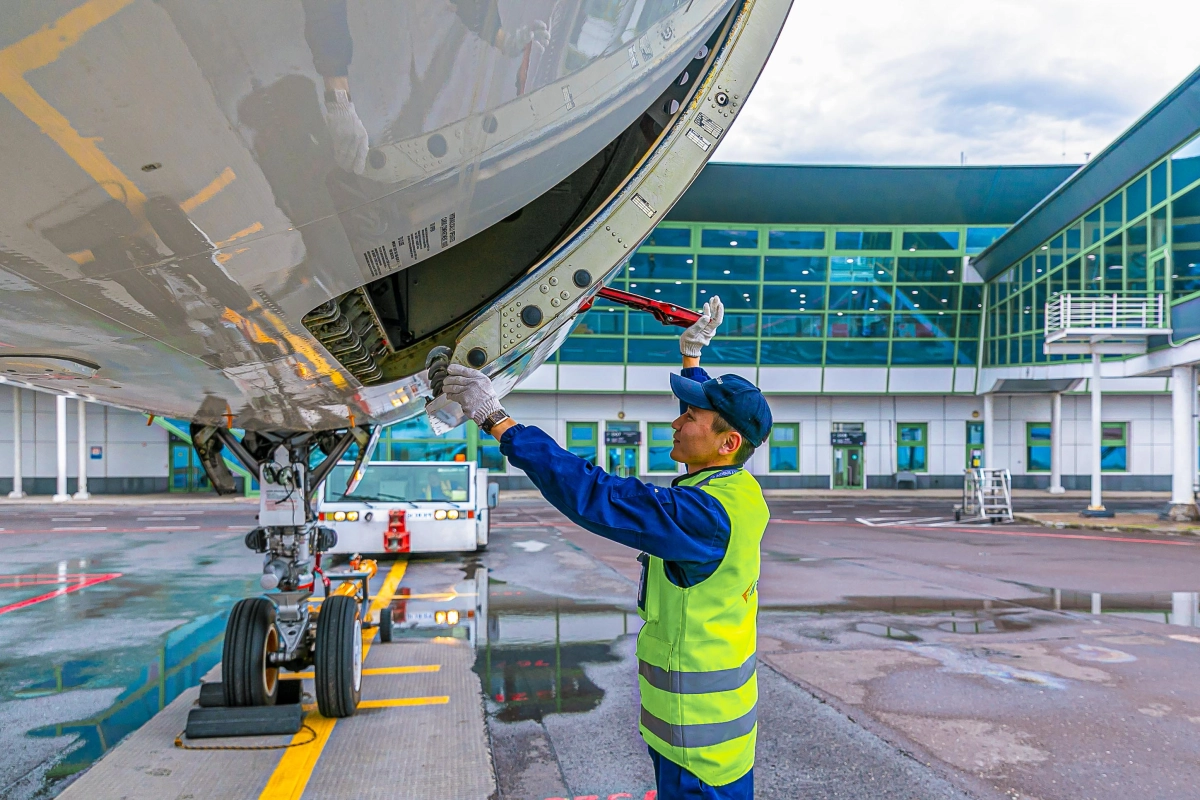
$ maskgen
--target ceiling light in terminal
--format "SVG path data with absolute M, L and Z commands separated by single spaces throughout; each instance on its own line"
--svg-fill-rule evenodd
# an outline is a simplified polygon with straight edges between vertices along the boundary
M 730 246 L 733 247 L 737 246 L 737 241 L 730 241 Z
M 797 289 L 794 288 L 789 290 L 791 291 L 789 292 L 793 293 L 797 293 Z
M 687 265 L 688 264 L 692 264 L 693 263 L 693 259 L 690 258 L 686 260 Z
M 723 274 L 727 275 L 730 274 L 730 270 L 725 270 L 724 269 Z
M 682 281 L 675 281 L 675 285 L 681 285 L 682 283 Z
M 656 293 L 661 293 L 661 289 L 656 288 L 654 291 Z
M 858 294 L 858 290 L 852 290 L 852 295 L 856 295 Z

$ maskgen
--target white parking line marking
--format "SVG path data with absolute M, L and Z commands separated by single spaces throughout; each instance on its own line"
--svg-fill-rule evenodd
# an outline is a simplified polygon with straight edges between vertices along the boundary
M 52 517 L 49 521 L 56 522 L 84 522 L 91 521 L 91 517 Z
M 197 530 L 201 526 L 195 525 L 189 526 L 147 526 L 142 529 L 146 531 L 168 531 L 191 530 Z
M 150 517 L 137 517 L 135 521 L 170 521 L 174 520 L 181 521 L 185 520 L 186 516 L 172 516 L 168 517 L 160 516 L 152 516 Z
M 846 518 L 840 517 L 812 517 L 808 520 L 811 522 L 821 522 L 842 521 L 846 521 Z
M 66 526 L 62 527 L 55 527 L 51 530 L 55 532 L 78 531 L 104 531 L 108 529 L 105 527 L 83 526 Z

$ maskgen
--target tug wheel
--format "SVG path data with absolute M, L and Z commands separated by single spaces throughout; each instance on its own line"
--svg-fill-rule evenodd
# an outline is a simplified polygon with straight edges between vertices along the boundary
M 361 698 L 362 652 L 362 622 L 359 616 L 359 604 L 355 598 L 335 594 L 324 601 L 317 621 L 314 666 L 315 691 L 319 713 L 328 718 L 344 718 L 354 714 Z
M 233 608 L 226 628 L 222 658 L 222 681 L 225 705 L 235 707 L 275 705 L 279 687 L 278 668 L 269 664 L 268 654 L 278 650 L 279 638 L 275 627 L 276 611 L 274 604 L 263 597 L 240 600 Z
M 380 610 L 379 625 L 379 635 L 381 643 L 390 643 L 393 639 L 393 613 L 390 605 Z

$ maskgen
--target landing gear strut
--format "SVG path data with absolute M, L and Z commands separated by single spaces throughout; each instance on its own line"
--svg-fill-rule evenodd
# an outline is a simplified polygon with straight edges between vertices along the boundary
M 264 706 L 299 702 L 299 681 L 280 680 L 280 669 L 299 670 L 314 666 L 317 704 L 322 715 L 333 718 L 354 715 L 361 697 L 362 633 L 369 597 L 366 572 L 324 576 L 320 569 L 320 554 L 336 545 L 336 531 L 317 525 L 312 501 L 315 490 L 354 444 L 360 448 L 353 475 L 360 475 L 379 435 L 357 426 L 339 434 L 249 432 L 241 441 L 223 428 L 194 426 L 192 434 L 206 472 L 220 476 L 228 471 L 220 451 L 227 449 L 260 478 L 259 525 L 245 537 L 246 546 L 264 556 L 259 584 L 267 594 L 237 602 L 227 624 L 222 662 L 222 688 L 226 707 Z M 319 608 L 311 601 L 318 578 L 323 584 L 325 599 Z M 218 479 L 212 482 L 219 492 L 233 491 L 233 481 Z M 326 457 L 316 468 L 308 469 L 318 447 Z M 347 581 L 331 593 L 331 578 Z

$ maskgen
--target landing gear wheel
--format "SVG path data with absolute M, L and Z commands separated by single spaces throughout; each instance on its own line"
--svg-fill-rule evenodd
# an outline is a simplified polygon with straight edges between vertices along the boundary
M 278 668 L 270 665 L 268 655 L 278 650 L 279 640 L 275 626 L 276 612 L 274 604 L 262 597 L 244 599 L 235 604 L 227 623 L 222 660 L 222 684 L 226 706 L 238 707 L 275 705 L 279 687 Z
M 361 697 L 362 653 L 362 623 L 358 613 L 359 605 L 355 598 L 335 594 L 324 601 L 317 622 L 314 665 L 316 698 L 320 714 L 328 718 L 344 718 L 354 714 Z
M 379 635 L 381 643 L 390 643 L 393 639 L 393 615 L 391 606 L 388 606 L 380 610 L 379 625 Z

